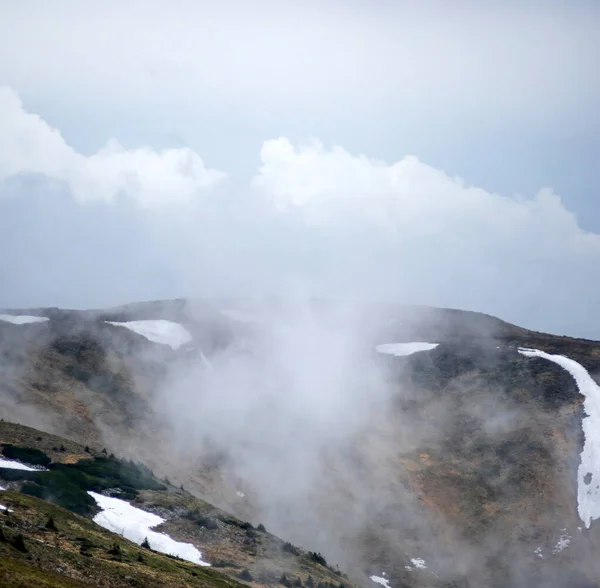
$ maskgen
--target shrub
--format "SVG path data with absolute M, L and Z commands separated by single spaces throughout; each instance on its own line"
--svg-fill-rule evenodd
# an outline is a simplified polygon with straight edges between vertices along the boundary
M 22 553 L 27 553 L 28 550 L 25 544 L 24 537 L 22 534 L 17 534 L 19 535 L 16 535 L 12 542 L 13 547 L 19 551 L 24 552 Z
M 148 549 L 151 549 L 151 547 L 147 538 L 147 536 L 141 544 L 141 547 Z
M 119 558 L 122 556 L 122 551 L 120 545 L 117 543 L 113 543 L 113 544 L 110 549 L 106 550 L 108 554 Z
M 325 567 L 327 567 L 327 563 L 325 558 L 319 553 L 313 552 L 309 552 L 308 554 L 310 559 L 316 563 Z
M 261 522 L 257 527 L 257 531 L 264 533 L 268 532 L 267 531 L 265 527 Z
M 279 583 L 287 588 L 292 588 L 292 584 L 291 583 L 287 577 L 285 573 L 284 573 L 280 579 Z
M 282 550 L 287 553 L 289 553 L 296 556 L 300 554 L 299 549 L 289 542 L 285 542 L 283 545 Z
M 32 465 L 36 465 L 46 467 L 51 463 L 51 459 L 43 452 L 37 449 L 14 446 L 9 444 L 4 446 L 2 450 L 2 455 L 9 459 L 17 460 Z
M 309 588 L 314 588 L 314 582 L 312 576 L 309 575 L 309 576 L 306 582 L 306 586 Z
M 137 561 L 141 563 L 144 563 L 145 561 L 141 552 L 138 552 L 138 554 L 136 560 Z
M 248 569 L 246 567 L 239 575 L 238 573 L 238 578 L 244 581 L 249 582 L 253 582 L 253 578 Z
M 45 525 L 45 528 L 52 531 L 56 531 L 58 530 L 55 523 L 54 519 L 52 515 L 50 515 Z

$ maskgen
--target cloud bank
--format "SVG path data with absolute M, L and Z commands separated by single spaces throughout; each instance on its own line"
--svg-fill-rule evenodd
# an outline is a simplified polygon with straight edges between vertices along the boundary
M 54 129 L 38 116 L 26 110 L 13 89 L 0 89 L 0 245 L 5 253 L 0 263 L 5 289 L 0 306 L 52 305 L 96 307 L 135 298 L 174 296 L 236 296 L 273 294 L 292 283 L 302 283 L 310 293 L 350 299 L 392 300 L 481 310 L 533 328 L 600 338 L 600 321 L 594 323 L 595 297 L 600 281 L 593 269 L 600 263 L 600 235 L 581 230 L 576 217 L 548 187 L 529 197 L 493 194 L 408 156 L 392 164 L 312 141 L 298 145 L 283 137 L 263 142 L 259 166 L 250 184 L 242 187 L 226 180 L 226 173 L 208 168 L 200 155 L 187 147 L 157 151 L 144 147 L 126 150 L 113 140 L 95 154 L 79 153 Z

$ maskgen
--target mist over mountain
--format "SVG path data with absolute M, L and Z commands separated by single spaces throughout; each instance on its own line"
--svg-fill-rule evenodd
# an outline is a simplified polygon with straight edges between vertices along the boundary
M 161 477 L 238 518 L 266 528 L 292 544 L 320 554 L 356 583 L 368 587 L 381 580 L 393 586 L 594 586 L 599 576 L 594 550 L 598 545 L 596 477 L 600 476 L 595 439 L 600 343 L 534 332 L 479 313 L 398 305 L 356 305 L 328 299 L 272 299 L 259 300 L 174 300 L 132 304 L 105 310 L 79 311 L 40 308 L 9 310 L 0 315 L 2 345 L 1 416 L 146 464 Z M 247 565 L 254 578 L 264 564 L 258 560 Z M 207 549 L 206 537 L 194 539 L 202 554 Z

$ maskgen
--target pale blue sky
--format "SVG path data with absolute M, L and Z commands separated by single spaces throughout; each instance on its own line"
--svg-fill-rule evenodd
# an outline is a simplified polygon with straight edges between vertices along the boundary
M 0 4 L 0 191 L 0 245 L 3 249 L 1 306 L 53 305 L 97 306 L 141 298 L 186 295 L 269 293 L 291 280 L 305 280 L 315 293 L 395 299 L 483 310 L 537 328 L 600 337 L 600 321 L 588 318 L 596 305 L 600 256 L 600 73 L 599 2 L 350 1 L 225 2 L 139 0 L 92 2 L 25 0 Z M 126 150 L 111 149 L 97 154 L 112 139 Z M 423 164 L 397 164 L 407 156 L 416 156 Z M 555 195 L 535 196 L 545 186 Z M 171 154 L 154 153 L 168 147 Z

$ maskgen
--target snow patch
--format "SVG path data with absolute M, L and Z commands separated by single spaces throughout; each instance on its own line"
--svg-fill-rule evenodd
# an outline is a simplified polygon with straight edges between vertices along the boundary
M 239 491 L 237 491 L 236 494 L 238 497 L 243 498 L 245 497 L 245 494 L 243 492 Z
M 202 560 L 202 554 L 196 547 L 189 543 L 178 542 L 165 534 L 150 530 L 166 521 L 162 517 L 135 507 L 125 501 L 88 491 L 102 510 L 92 520 L 102 527 L 118 534 L 140 545 L 147 538 L 151 548 L 156 551 L 175 556 L 202 566 L 210 565 Z
M 586 528 L 590 527 L 592 520 L 600 519 L 600 488 L 597 483 L 590 484 L 591 480 L 600 481 L 600 387 L 591 377 L 585 368 L 575 361 L 560 355 L 553 355 L 536 349 L 518 348 L 519 353 L 527 357 L 539 357 L 558 364 L 570 373 L 575 380 L 580 393 L 585 397 L 584 406 L 585 414 L 582 419 L 582 427 L 584 435 L 584 444 L 578 471 L 578 513 Z
M 16 315 L 0 314 L 0 321 L 8 322 L 14 324 L 19 325 L 45 322 L 50 319 L 47 317 L 24 315 Z
M 12 511 L 14 510 L 8 508 L 5 506 L 1 504 L 0 505 L 0 511 L 6 511 L 10 513 L 15 511 Z
M 411 562 L 417 570 L 418 569 L 426 569 L 427 567 L 426 561 L 420 558 L 411 558 Z
M 391 588 L 390 583 L 389 585 L 389 580 L 384 577 L 377 576 L 373 575 L 374 576 L 370 576 L 370 578 L 372 582 L 377 583 L 381 585 L 385 588 Z
M 572 537 L 570 535 L 564 534 L 562 535 L 561 535 L 559 540 L 556 544 L 552 551 L 553 555 L 559 553 L 569 546 L 571 542 Z
M 28 471 L 45 471 L 44 468 L 37 468 L 26 465 L 14 460 L 10 460 L 2 457 L 0 457 L 0 468 L 12 469 Z
M 538 557 L 542 558 L 544 557 L 542 551 L 543 553 L 543 549 L 541 546 L 534 550 L 534 552 Z
M 184 345 L 192 341 L 192 336 L 183 326 L 178 323 L 162 319 L 160 320 L 143 320 L 124 322 L 106 321 L 107 324 L 124 327 L 144 337 L 152 342 L 167 345 L 175 350 Z
M 422 351 L 427 351 L 435 349 L 439 344 L 435 343 L 415 342 L 411 342 L 407 343 L 393 343 L 381 344 L 376 346 L 376 351 L 383 354 L 398 356 L 407 356 Z

